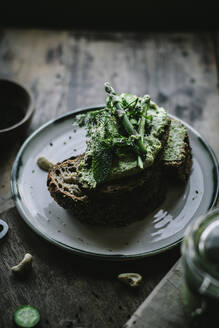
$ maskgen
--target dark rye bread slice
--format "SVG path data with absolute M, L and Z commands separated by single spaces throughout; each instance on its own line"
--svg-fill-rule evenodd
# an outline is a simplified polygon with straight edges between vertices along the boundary
M 161 174 L 159 173 L 152 179 L 143 185 L 137 188 L 133 191 L 127 191 L 120 194 L 120 196 L 113 197 L 111 192 L 107 197 L 100 193 L 93 197 L 89 197 L 85 207 L 82 203 L 75 207 L 74 208 L 74 214 L 80 221 L 92 224 L 98 224 L 114 226 L 124 226 L 139 220 L 142 220 L 162 202 L 165 196 L 165 188 L 164 184 L 160 189 L 161 181 Z
M 79 165 L 84 155 L 69 159 L 57 164 L 50 169 L 47 182 L 50 193 L 59 205 L 67 209 L 74 209 L 73 213 L 79 220 L 93 224 L 99 224 L 119 226 L 125 225 L 144 218 L 147 214 L 155 209 L 161 202 L 164 198 L 166 189 L 163 173 L 163 167 L 168 174 L 168 177 L 180 179 L 186 181 L 191 171 L 192 159 L 191 149 L 187 132 L 184 126 L 178 121 L 171 119 L 170 129 L 166 129 L 162 139 L 163 151 L 159 155 L 153 166 L 145 170 L 140 174 L 109 181 L 99 186 L 93 190 L 83 189 L 79 182 L 76 172 Z M 179 139 L 177 145 L 177 153 L 175 148 L 173 128 L 178 128 L 177 136 Z
M 47 183 L 50 194 L 61 207 L 74 210 L 74 214 L 79 220 L 93 224 L 125 225 L 144 218 L 146 214 L 154 210 L 161 202 L 165 195 L 165 184 L 161 183 L 162 173 L 162 153 L 168 137 L 169 125 L 168 123 L 165 129 L 160 136 L 160 140 L 162 144 L 161 150 L 152 166 L 135 175 L 123 177 L 115 180 L 111 180 L 104 183 L 92 190 L 86 189 L 81 186 L 76 172 L 80 163 L 84 156 L 84 154 L 77 157 L 69 159 L 57 164 L 50 169 L 48 176 Z
M 157 167 L 156 174 L 152 175 L 148 178 L 144 180 L 144 176 L 139 177 L 135 177 L 136 180 L 134 185 L 134 178 L 128 181 L 128 178 L 124 178 L 120 183 L 107 183 L 96 190 L 91 192 L 81 188 L 77 180 L 75 173 L 83 156 L 79 156 L 74 159 L 70 159 L 57 164 L 50 169 L 47 182 L 48 188 L 51 195 L 59 205 L 66 209 L 73 209 L 73 215 L 81 221 L 93 224 L 101 224 L 115 226 L 123 226 L 135 221 L 142 219 L 150 212 L 156 208 L 164 198 L 165 192 L 165 185 L 161 183 L 162 171 Z M 139 179 L 140 183 L 135 183 Z
M 168 138 L 163 154 L 163 164 L 165 169 L 168 176 L 178 178 L 182 181 L 186 182 L 190 174 L 192 166 L 192 152 L 190 144 L 187 130 L 183 124 L 179 121 L 171 118 L 171 122 L 169 130 L 169 134 Z

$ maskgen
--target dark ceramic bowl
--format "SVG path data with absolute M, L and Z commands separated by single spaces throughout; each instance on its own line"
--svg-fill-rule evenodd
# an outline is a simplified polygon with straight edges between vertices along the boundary
M 23 135 L 24 136 L 31 121 L 34 111 L 33 98 L 31 94 L 27 89 L 16 83 L 12 81 L 0 79 L 0 143 L 4 145 L 8 144 L 11 141 L 16 139 Z

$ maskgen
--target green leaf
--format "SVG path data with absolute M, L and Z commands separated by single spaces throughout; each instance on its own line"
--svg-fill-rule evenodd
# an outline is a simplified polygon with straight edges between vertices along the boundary
M 112 165 L 112 160 L 113 156 L 112 152 L 110 148 L 105 148 L 101 147 L 101 148 L 96 150 L 93 155 L 92 165 L 92 169 L 94 178 L 97 183 L 100 183 L 105 181 L 109 175 L 111 171 Z
M 124 93 L 120 95 L 122 102 L 122 103 L 125 108 L 127 107 L 129 107 L 127 108 L 132 107 L 133 104 L 135 108 L 136 103 L 138 99 L 138 97 L 134 95 L 128 93 Z
M 133 125 L 137 125 L 138 123 L 136 119 L 130 119 L 130 121 Z

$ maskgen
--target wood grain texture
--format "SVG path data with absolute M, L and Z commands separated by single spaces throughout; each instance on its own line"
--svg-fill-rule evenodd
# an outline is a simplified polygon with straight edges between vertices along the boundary
M 182 297 L 183 289 L 183 268 L 180 259 L 167 274 L 148 297 L 141 305 L 138 309 L 124 326 L 124 328 L 150 328 L 148 327 L 159 328 L 168 327 L 170 328 L 175 327 L 180 328 L 187 327 L 187 324 L 183 307 Z
M 140 306 L 124 326 L 123 328 L 151 328 L 149 327 L 158 328 L 162 328 L 166 327 L 171 328 L 184 328 L 188 326 L 188 322 L 184 308 L 183 303 L 184 281 L 183 267 L 181 257 L 177 262 L 164 277 L 151 293 Z M 216 205 L 219 206 L 219 200 Z
M 94 327 L 120 327 L 125 322 L 158 282 L 170 266 L 172 266 L 178 255 L 177 249 L 170 252 L 168 258 L 164 255 L 137 262 L 120 263 L 106 262 L 79 258 L 48 244 L 29 229 L 21 219 L 15 209 L 11 209 L 1 214 L 1 218 L 7 222 L 10 230 L 6 239 L 2 241 L 0 250 L 1 294 L 0 318 L 1 328 L 8 328 L 13 327 L 11 318 L 17 307 L 23 304 L 31 304 L 39 308 L 42 318 L 40 327 Z M 11 272 L 10 267 L 18 263 L 26 252 L 33 254 L 33 269 L 30 275 L 24 280 L 16 278 Z M 117 274 L 128 271 L 138 271 L 143 277 L 143 283 L 138 290 L 132 290 L 117 280 Z
M 175 114 L 191 124 L 200 131 L 218 154 L 219 146 L 217 139 L 219 127 L 219 112 L 217 106 L 219 99 L 217 84 L 217 75 L 215 49 L 211 35 L 207 33 L 103 33 L 66 31 L 22 30 L 2 30 L 0 34 L 0 78 L 9 78 L 28 86 L 32 90 L 35 100 L 36 112 L 29 130 L 29 134 L 48 120 L 79 107 L 103 103 L 105 99 L 103 84 L 108 80 L 120 92 L 127 91 L 142 95 L 148 92 L 154 100 L 168 109 L 170 113 Z M 9 236 L 1 245 L 0 267 L 2 295 L 0 311 L 1 328 L 12 327 L 11 316 L 16 307 L 25 302 L 31 303 L 40 308 L 42 315 L 42 327 L 96 327 L 116 328 L 121 327 L 177 259 L 180 251 L 176 249 L 165 255 L 135 263 L 111 264 L 78 259 L 62 252 L 47 244 L 28 229 L 21 221 L 15 209 L 11 209 L 3 214 L 2 218 L 8 220 L 10 228 Z M 0 192 L 0 213 L 12 206 L 9 183 L 11 166 L 22 141 L 18 140 L 1 159 Z M 26 251 L 32 252 L 34 257 L 34 271 L 27 281 L 15 280 L 10 274 L 9 267 L 21 259 Z M 138 271 L 144 275 L 144 283 L 138 291 L 131 291 L 118 283 L 115 276 L 125 270 Z

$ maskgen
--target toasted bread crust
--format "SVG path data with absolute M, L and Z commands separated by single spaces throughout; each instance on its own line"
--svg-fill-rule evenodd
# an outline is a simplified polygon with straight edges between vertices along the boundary
M 62 162 L 58 163 L 49 170 L 48 174 L 47 183 L 48 189 L 51 195 L 61 206 L 65 208 L 69 208 L 67 202 L 68 204 L 68 199 L 73 201 L 74 202 L 78 202 L 85 201 L 87 195 L 83 195 L 82 192 L 78 186 L 76 179 L 74 184 L 72 180 L 72 182 L 67 182 L 67 186 L 65 186 L 65 183 L 63 173 L 68 168 L 69 172 L 75 173 L 76 169 L 80 162 L 83 157 L 83 155 L 79 155 L 73 159 L 69 159 L 65 160 Z M 69 184 L 71 185 L 72 189 L 73 190 L 69 190 Z M 75 187 L 76 185 L 75 190 L 77 190 L 77 194 L 74 190 L 74 185 Z
M 66 209 L 72 209 L 75 217 L 84 222 L 92 224 L 100 224 L 116 226 L 126 225 L 130 223 L 144 218 L 146 214 L 156 208 L 160 203 L 164 197 L 165 193 L 165 187 L 160 188 L 160 180 L 162 175 L 160 170 L 158 170 L 156 176 L 152 176 L 139 185 L 136 185 L 133 192 L 133 187 L 129 183 L 126 189 L 124 184 L 108 185 L 103 186 L 95 192 L 91 192 L 82 190 L 76 180 L 73 182 L 63 183 L 63 175 L 59 180 L 57 173 L 61 174 L 62 170 L 70 169 L 70 173 L 73 168 L 75 169 L 82 158 L 82 155 L 72 160 L 67 160 L 54 166 L 49 172 L 47 182 L 48 188 L 51 195 L 60 206 Z M 123 184 L 126 179 L 124 179 Z M 109 192 L 109 187 L 111 188 Z

